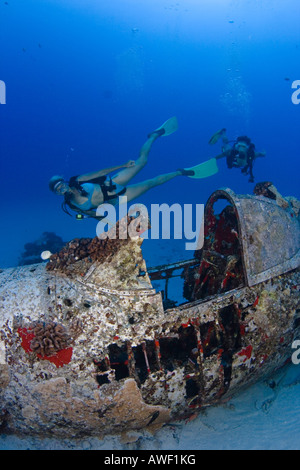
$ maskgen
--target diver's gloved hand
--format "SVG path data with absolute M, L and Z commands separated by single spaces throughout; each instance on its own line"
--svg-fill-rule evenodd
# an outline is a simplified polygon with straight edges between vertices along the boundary
M 254 183 L 254 177 L 252 176 L 251 175 L 248 181 L 251 183 Z

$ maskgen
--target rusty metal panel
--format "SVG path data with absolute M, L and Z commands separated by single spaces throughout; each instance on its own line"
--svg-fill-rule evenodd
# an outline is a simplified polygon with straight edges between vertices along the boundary
M 248 284 L 251 286 L 294 269 L 300 265 L 300 237 L 299 222 L 293 213 L 288 211 L 277 205 L 276 201 L 261 196 L 255 197 L 240 197 L 237 206 L 239 214 L 242 233 L 242 239 L 244 255 L 244 261 L 246 269 Z

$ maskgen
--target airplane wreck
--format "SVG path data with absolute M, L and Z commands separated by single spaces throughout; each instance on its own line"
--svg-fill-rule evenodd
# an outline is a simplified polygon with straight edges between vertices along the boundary
M 190 260 L 147 269 L 141 250 L 142 238 L 124 240 L 74 239 L 45 263 L 3 269 L 0 275 L 0 422 L 2 432 L 59 437 L 101 436 L 145 429 L 154 432 L 168 422 L 188 417 L 207 406 L 225 401 L 241 389 L 271 374 L 291 359 L 291 343 L 300 336 L 299 273 L 300 257 L 299 202 L 295 198 L 283 199 L 270 182 L 256 186 L 255 195 L 237 195 L 228 189 L 218 190 L 211 195 L 205 207 L 204 246 Z M 180 273 L 185 302 L 177 307 L 168 297 L 168 285 L 174 274 Z M 155 290 L 151 284 L 155 279 L 165 282 L 164 292 Z

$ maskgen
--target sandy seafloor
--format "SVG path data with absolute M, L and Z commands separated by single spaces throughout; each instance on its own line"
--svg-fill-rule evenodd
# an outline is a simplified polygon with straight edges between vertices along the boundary
M 257 449 L 266 450 L 300 450 L 300 404 L 299 400 L 300 388 L 300 365 L 291 364 L 281 369 L 274 375 L 240 392 L 225 404 L 208 408 L 188 421 L 171 422 L 154 435 L 144 432 L 135 435 L 138 440 L 127 445 L 117 436 L 108 436 L 102 440 L 88 436 L 79 440 L 75 439 L 61 440 L 31 436 L 0 435 L 0 450 L 128 450 L 132 451 L 137 450 L 223 450 Z M 182 250 L 182 241 L 166 242 L 162 240 L 156 241 L 151 240 L 143 242 L 143 253 L 148 267 L 181 259 L 190 259 L 194 253 Z M 176 279 L 170 286 L 169 297 L 174 299 L 175 292 L 180 291 L 180 279 Z

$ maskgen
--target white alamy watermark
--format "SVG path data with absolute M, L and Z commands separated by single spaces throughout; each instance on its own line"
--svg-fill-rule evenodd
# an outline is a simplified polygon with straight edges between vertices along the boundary
M 6 104 L 6 86 L 4 81 L 0 80 L 0 104 Z
M 150 214 L 145 205 L 139 203 L 131 205 L 128 209 L 127 196 L 119 196 L 119 205 L 117 206 L 107 203 L 101 205 L 97 208 L 96 215 L 103 218 L 98 222 L 96 229 L 97 236 L 102 239 L 108 238 L 113 239 L 125 239 L 140 236 L 145 239 L 186 239 L 185 250 L 194 250 L 202 248 L 204 240 L 204 204 L 179 204 L 175 203 L 170 206 L 166 203 L 160 204 L 151 204 Z M 119 230 L 117 231 L 116 224 L 119 219 Z M 133 217 L 129 224 L 127 217 Z M 150 236 L 149 235 L 149 220 L 151 225 Z
M 300 80 L 294 80 L 292 84 L 292 89 L 293 89 L 297 90 L 293 92 L 291 99 L 293 104 L 298 105 L 300 102 Z
M 292 349 L 295 349 L 295 351 L 292 355 L 291 359 L 293 364 L 295 365 L 299 365 L 300 363 L 300 340 L 294 340 L 292 344 Z

